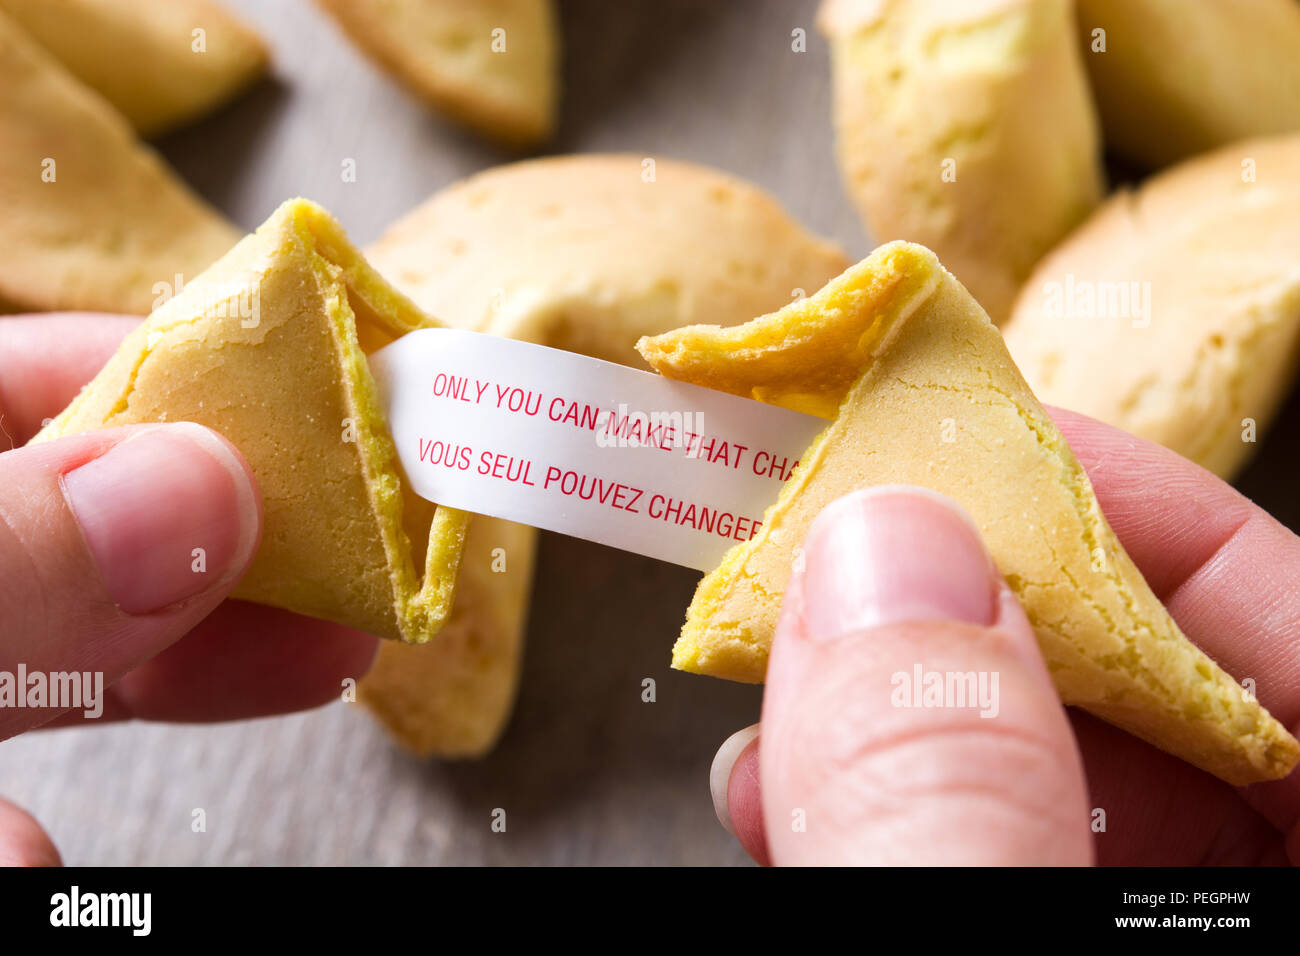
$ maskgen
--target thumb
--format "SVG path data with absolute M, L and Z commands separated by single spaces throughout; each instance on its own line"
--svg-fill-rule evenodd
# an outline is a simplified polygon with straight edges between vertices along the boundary
M 1088 864 L 1092 857 L 1085 784 L 1077 747 L 1023 611 L 999 576 L 971 520 L 949 499 L 917 487 L 885 486 L 850 495 L 830 504 L 813 523 L 788 587 L 769 665 L 758 754 L 762 806 L 768 850 L 776 864 Z
M 0 454 L 0 621 L 0 672 L 42 674 L 48 688 L 51 674 L 98 671 L 106 685 L 179 639 L 226 597 L 253 557 L 260 538 L 261 500 L 248 467 L 234 447 L 218 434 L 194 423 L 137 426 L 87 433 Z M 48 720 L 67 707 L 36 709 L 29 687 L 16 687 L 29 705 L 0 707 L 0 740 Z

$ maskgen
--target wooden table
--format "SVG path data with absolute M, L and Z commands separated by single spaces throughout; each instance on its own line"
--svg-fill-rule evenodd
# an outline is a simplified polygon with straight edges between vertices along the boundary
M 421 763 L 396 750 L 358 707 L 341 703 L 297 716 L 205 727 L 138 724 L 31 734 L 0 744 L 0 791 L 30 809 L 51 832 L 69 863 L 135 864 L 469 864 L 742 864 L 748 859 L 715 821 L 706 783 L 711 756 L 725 735 L 758 719 L 760 689 L 670 671 L 667 656 L 698 574 L 572 539 L 543 534 L 519 708 L 500 747 L 486 760 L 468 763 Z M 858 256 L 871 247 L 839 185 L 832 159 L 826 47 L 813 28 L 814 0 L 563 0 L 565 96 L 557 152 L 620 151 L 693 160 L 734 172 L 773 191 L 797 218 Z M 387 223 L 450 181 L 513 158 L 451 128 L 374 70 L 306 0 L 228 0 L 261 29 L 275 47 L 275 77 L 221 113 L 167 138 L 158 146 L 195 187 L 244 227 L 254 228 L 286 197 L 304 194 L 331 209 L 361 244 L 376 238 Z M 1300 526 L 1300 501 L 1289 488 L 1300 431 L 1300 402 L 1293 402 L 1241 486 L 1294 527 Z M 657 680 L 657 702 L 640 701 L 644 677 Z M 190 831 L 195 808 L 206 811 L 207 833 Z M 506 833 L 490 829 L 495 808 L 507 811 Z M 807 52 L 792 52 L 791 32 L 807 32 Z M 356 160 L 357 182 L 342 182 L 342 162 Z

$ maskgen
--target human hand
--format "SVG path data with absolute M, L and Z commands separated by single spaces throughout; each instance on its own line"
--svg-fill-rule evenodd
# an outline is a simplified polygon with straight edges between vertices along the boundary
M 792 576 L 770 660 L 761 723 L 728 739 L 715 758 L 711 782 L 719 817 L 760 863 L 1063 864 L 1173 865 L 1300 864 L 1300 776 L 1235 788 L 1083 712 L 1060 706 L 1023 613 L 992 566 L 967 517 L 944 499 L 917 489 L 876 489 L 848 496 L 828 506 L 807 534 L 804 570 Z M 1125 548 L 1188 636 L 1235 677 L 1254 676 L 1261 703 L 1294 731 L 1300 714 L 1300 539 L 1228 485 L 1171 452 L 1076 414 L 1053 409 L 1054 418 L 1089 474 L 1103 510 Z M 999 713 L 989 720 L 974 709 L 909 709 L 890 706 L 890 677 L 921 662 L 926 672 L 998 673 Z M 1105 811 L 1105 832 L 1092 833 L 1093 809 Z M 807 832 L 798 832 L 791 815 L 801 811 Z
M 0 454 L 0 673 L 99 672 L 104 676 L 103 719 L 214 721 L 260 716 L 317 706 L 338 697 L 344 678 L 358 678 L 370 667 L 377 641 L 345 627 L 227 598 L 252 559 L 261 535 L 261 499 L 253 477 L 237 449 L 215 432 L 191 423 L 133 426 L 83 434 Z M 138 319 L 96 315 L 0 317 L 0 437 L 21 446 L 96 373 Z M 58 863 L 58 852 L 30 816 L 0 799 L 0 863 Z M 78 709 L 0 707 L 0 740 L 46 723 L 69 724 L 87 720 Z

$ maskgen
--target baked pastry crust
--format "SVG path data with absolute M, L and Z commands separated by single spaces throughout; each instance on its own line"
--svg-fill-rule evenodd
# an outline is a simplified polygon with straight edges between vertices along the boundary
M 264 507 L 263 542 L 233 596 L 344 624 L 379 636 L 419 644 L 434 638 L 450 612 L 467 514 L 422 500 L 407 488 L 365 356 L 409 331 L 437 324 L 374 272 L 325 210 L 304 200 L 290 200 L 262 226 L 132 332 L 96 378 L 32 441 L 46 441 L 77 432 L 142 422 L 193 421 L 214 428 L 238 446 L 258 480 Z
M 698 321 L 743 322 L 825 282 L 849 265 L 841 250 L 803 230 L 767 193 L 737 178 L 700 166 L 658 158 L 653 182 L 644 181 L 643 156 L 581 155 L 516 163 L 490 170 L 444 189 L 395 224 L 366 251 L 371 262 L 424 309 L 453 326 L 536 342 L 626 364 L 641 364 L 633 346 L 638 337 Z M 474 515 L 467 535 L 454 610 L 438 641 L 424 648 L 382 645 L 375 666 L 360 685 L 360 698 L 403 746 L 421 756 L 476 757 L 492 748 L 509 718 L 519 678 L 537 532 L 531 527 Z M 684 236 L 707 237 L 707 247 L 683 240 Z
M 1103 185 L 1097 124 L 1078 50 L 1069 0 L 827 0 L 819 12 L 819 25 L 830 41 L 837 153 L 846 188 L 875 240 L 905 239 L 932 247 L 997 323 L 1004 321 L 1019 287 L 1037 259 L 1099 203 Z
M 317 0 L 363 51 L 430 104 L 463 125 L 509 146 L 525 147 L 551 138 L 557 111 L 559 39 L 552 0 Z M 503 38 L 505 50 L 494 50 L 493 43 Z
M 700 584 L 673 652 L 673 667 L 743 681 L 762 680 L 781 600 L 795 555 L 813 518 L 830 501 L 863 486 L 891 483 L 916 484 L 944 493 L 963 505 L 977 524 L 999 569 L 1024 606 L 1063 702 L 1076 705 L 1236 785 L 1285 776 L 1300 759 L 1300 744 L 1227 674 L 1183 635 L 1120 545 L 1102 514 L 1086 474 L 1021 377 L 996 330 L 978 305 L 929 250 L 905 242 L 884 245 L 812 297 L 733 329 L 696 325 L 638 343 L 651 366 L 670 377 L 824 415 L 832 421 L 805 454 L 754 538 L 735 547 Z
M 269 60 L 268 50 L 258 34 L 214 0 L 0 0 L 0 11 L 6 12 L 76 77 L 108 100 L 142 135 L 153 136 L 190 121 L 221 106 L 265 73 Z M 194 30 L 203 29 L 202 50 L 196 52 Z
M 1300 130 L 1300 6 L 1291 0 L 1076 0 L 1080 42 L 1103 125 L 1107 146 L 1133 160 L 1156 167 L 1238 140 Z M 1092 53 L 1093 30 L 1105 29 L 1106 52 Z
M 741 179 L 704 166 L 662 158 L 655 159 L 649 182 L 644 157 L 627 154 L 594 154 L 537 159 L 496 167 L 451 185 L 393 224 L 366 252 L 371 261 L 418 304 L 452 326 L 539 343 L 626 364 L 641 363 L 633 348 L 638 337 L 697 322 L 738 323 L 816 289 L 850 264 L 841 249 L 804 229 L 766 192 Z
M 1011 352 L 1040 400 L 1085 413 L 1165 446 L 1230 480 L 1245 465 L 1291 387 L 1300 350 L 1300 133 L 1283 137 L 1237 143 L 1173 167 L 1134 190 L 1122 190 L 1040 262 L 1018 298 L 1004 333 Z
M 82 310 L 148 314 L 162 289 L 173 289 L 177 276 L 193 279 L 239 240 L 240 232 L 181 182 L 152 149 L 138 143 L 130 124 L 95 92 L 82 84 L 1 11 L 0 14 L 0 192 L 5 227 L 0 233 L 0 299 L 16 310 Z

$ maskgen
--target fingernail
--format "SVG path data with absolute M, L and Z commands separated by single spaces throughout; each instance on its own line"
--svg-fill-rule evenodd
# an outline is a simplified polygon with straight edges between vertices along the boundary
M 805 542 L 805 566 L 803 582 L 803 620 L 805 636 L 821 641 L 884 624 L 915 620 L 946 619 L 990 626 L 996 618 L 997 572 L 969 515 L 948 498 L 927 489 L 896 485 L 880 486 L 851 494 L 829 504 L 814 521 Z
M 710 789 L 716 815 L 722 826 L 730 833 L 735 834 L 735 830 L 730 816 L 728 794 L 730 781 L 736 762 L 744 750 L 759 734 L 760 725 L 754 724 L 731 735 L 721 746 L 716 754 L 710 770 Z
M 258 524 L 256 491 L 237 457 L 213 434 L 195 423 L 178 423 L 141 430 L 107 452 L 63 476 L 63 489 L 110 597 L 125 613 L 138 614 L 154 611 L 199 594 L 242 570 L 255 546 Z

